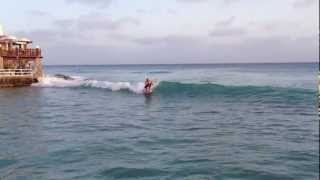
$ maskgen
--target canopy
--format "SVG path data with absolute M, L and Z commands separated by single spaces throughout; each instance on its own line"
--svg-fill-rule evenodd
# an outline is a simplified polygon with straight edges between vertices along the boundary
M 0 36 L 4 36 L 4 32 L 2 27 L 0 23 Z
M 3 36 L 1 37 L 0 38 L 0 42 L 16 42 L 17 40 L 18 39 L 14 36 Z
M 33 42 L 29 39 L 27 38 L 22 38 L 17 41 L 22 42 L 30 43 Z

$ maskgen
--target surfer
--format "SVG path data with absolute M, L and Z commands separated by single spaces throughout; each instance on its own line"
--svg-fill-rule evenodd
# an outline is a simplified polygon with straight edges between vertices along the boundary
M 145 87 L 145 93 L 150 94 L 151 93 L 151 89 L 153 85 L 152 79 L 151 81 L 149 78 L 146 78 L 145 83 L 144 89 Z

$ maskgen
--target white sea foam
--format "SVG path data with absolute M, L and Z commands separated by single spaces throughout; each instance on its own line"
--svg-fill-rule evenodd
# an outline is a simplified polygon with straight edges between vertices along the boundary
M 65 79 L 52 76 L 46 76 L 42 78 L 40 78 L 38 83 L 33 84 L 32 86 L 37 87 L 74 87 L 81 86 L 84 82 L 84 80 L 80 77 L 73 77 L 72 76 L 73 80 L 67 80 Z
M 103 81 L 91 80 L 87 80 L 89 81 L 85 81 L 84 86 L 91 87 L 99 88 L 108 89 L 112 91 L 128 90 L 133 92 L 139 94 L 143 93 L 144 85 L 144 83 L 140 82 L 139 83 L 121 82 L 115 82 Z
M 107 89 L 113 91 L 129 90 L 130 91 L 139 94 L 143 93 L 144 87 L 144 83 L 142 82 L 115 82 L 105 81 L 91 80 L 85 79 L 81 77 L 77 77 L 73 76 L 71 78 L 73 79 L 67 80 L 62 78 L 51 76 L 46 76 L 42 78 L 41 78 L 38 83 L 33 84 L 34 87 L 55 87 L 59 88 L 68 87 L 89 87 Z M 158 85 L 156 82 L 154 87 Z

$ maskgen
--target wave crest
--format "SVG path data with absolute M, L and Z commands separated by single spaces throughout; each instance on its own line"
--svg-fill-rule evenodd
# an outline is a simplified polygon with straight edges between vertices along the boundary
M 143 93 L 144 87 L 144 83 L 142 82 L 135 83 L 125 82 L 111 82 L 105 81 L 89 80 L 82 85 L 86 87 L 90 87 L 99 88 L 108 89 L 112 91 L 128 90 L 135 93 L 139 94 Z
M 261 95 L 276 96 L 280 95 L 281 96 L 285 95 L 285 96 L 309 94 L 315 93 L 311 90 L 306 89 L 290 88 L 277 87 L 267 86 L 231 86 L 209 83 L 186 83 L 176 82 L 162 81 L 155 90 L 154 92 L 167 95 L 171 94 L 190 95 L 206 95 L 204 96 L 213 95 L 227 95 L 231 96 L 248 95 Z

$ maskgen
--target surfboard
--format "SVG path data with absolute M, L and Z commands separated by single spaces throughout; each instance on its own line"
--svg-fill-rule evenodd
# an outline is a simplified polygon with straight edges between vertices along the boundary
M 152 90 L 148 91 L 144 90 L 144 95 L 146 96 L 150 96 L 152 94 Z

